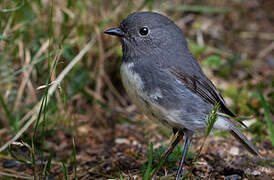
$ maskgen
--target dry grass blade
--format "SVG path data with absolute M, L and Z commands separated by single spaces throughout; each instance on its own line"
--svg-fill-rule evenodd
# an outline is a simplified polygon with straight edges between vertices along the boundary
M 25 56 L 26 61 L 24 65 L 24 67 L 30 66 L 29 67 L 29 68 L 24 70 L 23 73 L 24 76 L 21 84 L 20 85 L 17 96 L 13 110 L 14 113 L 18 108 L 21 100 L 25 87 L 25 85 L 28 83 L 30 83 L 29 78 L 30 75 L 32 71 L 34 65 L 29 63 L 31 58 L 30 55 L 30 51 L 28 50 L 26 50 L 26 58 Z M 33 61 L 39 60 L 37 59 L 45 52 L 49 45 L 49 40 L 43 43 L 43 44 L 36 54 L 34 56 Z M 30 97 L 35 97 L 36 100 L 36 95 L 34 91 Z M 20 49 L 23 49 L 23 43 L 20 43 L 19 45 Z M 21 50 L 22 52 L 21 58 L 24 58 L 23 51 L 24 50 Z M 33 91 L 35 90 L 32 88 L 30 88 L 31 91 Z M 28 85 L 30 86 L 32 87 L 32 85 Z
M 119 102 L 124 106 L 126 106 L 127 103 L 125 99 L 119 92 L 115 87 L 106 73 L 103 71 L 103 78 L 105 82 L 110 90 L 116 97 Z
M 22 95 L 23 97 L 23 93 L 26 85 L 29 80 L 29 76 L 31 72 L 32 68 L 27 69 L 29 70 L 23 72 L 23 78 L 20 85 L 17 95 L 17 96 L 14 107 L 13 108 L 13 112 L 15 112 L 15 110 L 20 106 Z M 25 66 L 28 66 L 31 60 L 31 57 L 29 49 L 26 49 L 25 52 L 25 58 L 24 57 L 24 56 L 21 58 L 25 59 Z
M 74 66 L 77 62 L 81 60 L 81 59 L 88 51 L 94 44 L 96 40 L 93 38 L 78 54 L 68 65 L 59 75 L 55 81 L 55 83 L 49 88 L 48 93 L 48 98 L 46 99 L 49 99 L 64 78 Z M 1 152 L 6 149 L 9 145 L 18 139 L 29 127 L 36 119 L 36 117 L 42 104 L 42 101 L 39 102 L 39 103 L 35 105 L 35 107 L 31 110 L 32 114 L 32 116 L 30 120 L 23 126 L 13 138 L 6 143 L 0 148 L 0 152 Z M 46 103 L 48 103 L 47 101 Z M 28 113 L 27 115 L 29 115 Z M 23 118 L 24 120 L 24 117 Z
M 263 49 L 262 49 L 258 55 L 258 59 L 262 59 L 263 58 L 268 54 L 274 49 L 274 43 L 273 41 L 270 45 Z
M 33 177 L 27 176 L 25 176 L 14 174 L 2 172 L 0 172 L 0 175 L 11 177 L 16 178 L 22 179 L 33 180 Z
M 99 59 L 97 63 L 98 75 L 96 81 L 96 93 L 101 96 L 101 93 L 102 83 L 103 85 L 102 80 L 102 75 L 104 74 L 102 74 L 105 57 L 104 56 L 104 52 L 102 43 L 101 32 L 97 26 L 95 29 L 95 30 L 97 38 L 99 49 Z
M 103 103 L 107 103 L 105 99 L 95 92 L 89 88 L 87 87 L 85 87 L 85 91 L 97 100 Z

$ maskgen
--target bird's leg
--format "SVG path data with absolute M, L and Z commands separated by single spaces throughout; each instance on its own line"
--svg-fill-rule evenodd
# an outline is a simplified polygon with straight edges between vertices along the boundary
M 191 143 L 192 137 L 190 136 L 186 136 L 186 141 L 184 147 L 182 156 L 179 167 L 176 174 L 176 180 L 180 180 L 182 169 L 186 156 L 187 153 L 190 145 Z
M 173 135 L 175 135 L 179 130 L 177 128 L 173 128 L 172 131 L 173 131 Z
M 164 161 L 165 162 L 170 154 L 171 154 L 176 146 L 180 141 L 183 138 L 184 134 L 182 131 L 177 130 L 174 134 L 174 135 L 171 140 L 167 150 L 163 153 L 161 160 L 162 161 Z
M 180 141 L 182 139 L 184 135 L 183 131 L 182 131 L 177 130 L 173 132 L 175 133 L 174 135 L 170 142 L 170 144 L 168 148 L 163 154 L 160 161 L 156 167 L 156 168 L 153 169 L 152 176 L 161 168 L 168 157 L 173 151 L 176 146 Z

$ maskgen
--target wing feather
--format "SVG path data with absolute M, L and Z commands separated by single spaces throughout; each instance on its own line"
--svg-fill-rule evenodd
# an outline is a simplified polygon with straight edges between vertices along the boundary
M 202 75 L 198 77 L 194 75 L 190 75 L 190 73 L 183 72 L 183 71 L 176 67 L 173 66 L 168 68 L 169 72 L 170 72 L 189 89 L 193 92 L 197 94 L 199 96 L 206 102 L 211 104 L 214 105 L 218 103 L 220 104 L 220 110 L 221 112 L 233 117 L 237 117 L 236 116 L 227 106 L 221 94 L 210 80 L 204 75 Z M 240 124 L 246 127 L 243 123 L 239 121 Z

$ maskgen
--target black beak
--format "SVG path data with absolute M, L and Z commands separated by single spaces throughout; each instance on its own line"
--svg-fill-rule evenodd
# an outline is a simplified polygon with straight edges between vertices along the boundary
M 120 37 L 124 37 L 125 33 L 119 28 L 113 28 L 109 29 L 103 32 L 106 34 L 112 35 Z

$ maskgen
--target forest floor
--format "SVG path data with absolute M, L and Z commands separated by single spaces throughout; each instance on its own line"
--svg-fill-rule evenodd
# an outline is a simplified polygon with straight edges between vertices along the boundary
M 167 148 L 172 132 L 158 123 L 144 117 L 130 101 L 121 84 L 118 67 L 121 59 L 121 48 L 117 39 L 109 37 L 103 35 L 103 31 L 110 27 L 117 26 L 120 20 L 116 12 L 109 6 L 113 5 L 123 10 L 123 6 L 118 3 L 106 1 L 96 1 L 98 9 L 85 0 L 67 3 L 61 2 L 54 4 L 53 15 L 55 25 L 51 39 L 57 39 L 66 35 L 60 46 L 65 47 L 57 58 L 61 57 L 62 61 L 57 67 L 52 80 L 81 49 L 86 39 L 90 38 L 90 34 L 94 35 L 96 42 L 92 49 L 74 69 L 61 85 L 62 93 L 57 92 L 48 105 L 44 121 L 38 129 L 34 126 L 25 131 L 23 135 L 5 151 L 0 153 L 0 178 L 5 180 L 12 179 L 32 179 L 36 175 L 37 179 L 42 173 L 48 180 L 61 179 L 73 179 L 76 174 L 78 179 L 143 179 L 145 173 L 148 168 L 148 159 L 152 157 L 154 166 L 158 163 L 162 153 Z M 218 1 L 205 0 L 196 6 L 196 1 L 186 0 L 188 6 L 180 5 L 181 1 L 173 1 L 161 3 L 155 2 L 153 10 L 164 13 L 174 20 L 183 31 L 188 39 L 190 49 L 206 73 L 223 94 L 226 101 L 233 111 L 240 116 L 250 116 L 252 120 L 246 120 L 247 129 L 243 129 L 246 136 L 254 142 L 263 156 L 262 159 L 250 155 L 240 143 L 227 133 L 217 132 L 207 138 L 198 160 L 187 179 L 223 179 L 228 180 L 249 179 L 274 180 L 274 148 L 271 142 L 270 126 L 267 122 L 267 117 L 273 125 L 274 98 L 274 2 L 265 0 L 260 2 L 255 0 L 243 1 Z M 19 122 L 18 126 L 11 123 L 7 120 L 11 114 L 20 119 L 43 97 L 41 91 L 32 90 L 29 85 L 25 85 L 20 96 L 18 92 L 26 69 L 23 68 L 24 61 L 20 59 L 20 52 L 27 55 L 32 56 L 43 46 L 39 42 L 46 42 L 45 32 L 37 32 L 40 24 L 45 31 L 48 21 L 49 6 L 26 2 L 20 15 L 18 10 L 13 13 L 14 18 L 5 17 L 0 27 L 9 24 L 11 30 L 11 34 L 19 28 L 18 33 L 19 40 L 15 39 L 10 45 L 8 41 L 0 45 L 4 55 L 0 55 L 5 60 L 0 62 L 0 71 L 4 63 L 12 62 L 11 73 L 21 71 L 14 79 L 12 83 L 1 82 L 4 78 L 0 72 L 0 90 L 1 94 L 0 119 L 0 145 L 4 144 L 17 133 L 12 130 L 21 127 L 29 121 Z M 155 179 L 174 179 L 182 152 L 183 142 L 181 142 L 162 168 L 156 174 Z M 32 84 L 35 88 L 46 82 L 49 63 L 45 61 L 39 61 L 29 77 Z M 185 172 L 190 171 L 194 159 L 204 140 L 203 135 L 196 135 L 186 159 Z M 28 22 L 32 28 L 19 29 L 25 23 L 19 22 L 20 26 L 9 22 L 20 21 L 20 16 L 28 11 L 36 15 L 37 20 Z M 126 13 L 138 10 L 135 6 L 131 5 L 125 12 L 118 15 L 125 17 Z M 59 21 L 55 16 L 62 17 L 58 13 L 61 8 L 67 15 Z M 14 87 L 15 97 L 8 99 L 11 95 L 6 93 L 9 89 Z M 153 143 L 153 157 L 149 156 L 150 144 Z M 49 51 L 58 47 L 57 42 L 48 47 Z M 29 37 L 38 38 L 37 42 L 30 38 L 28 45 L 24 44 Z M 87 17 L 91 18 L 93 24 L 89 21 L 82 22 Z M 71 28 L 71 34 L 65 35 L 65 31 Z M 140 9 L 147 10 L 149 5 L 145 5 Z M 103 19 L 110 16 L 113 21 Z M 117 17 L 112 17 L 112 12 L 116 13 Z M 19 50 L 11 50 L 17 45 Z M 80 11 L 79 7 L 89 11 Z M 10 115 L 8 109 L 14 109 Z M 14 56 L 16 60 L 7 59 Z M 111 61 L 106 59 L 117 59 L 117 61 Z M 36 10 L 41 6 L 43 11 Z M 19 99 L 19 105 L 14 102 Z M 261 94 L 266 100 L 261 99 Z M 71 23 L 72 19 L 77 23 Z M 14 35 L 11 39 L 18 36 Z

